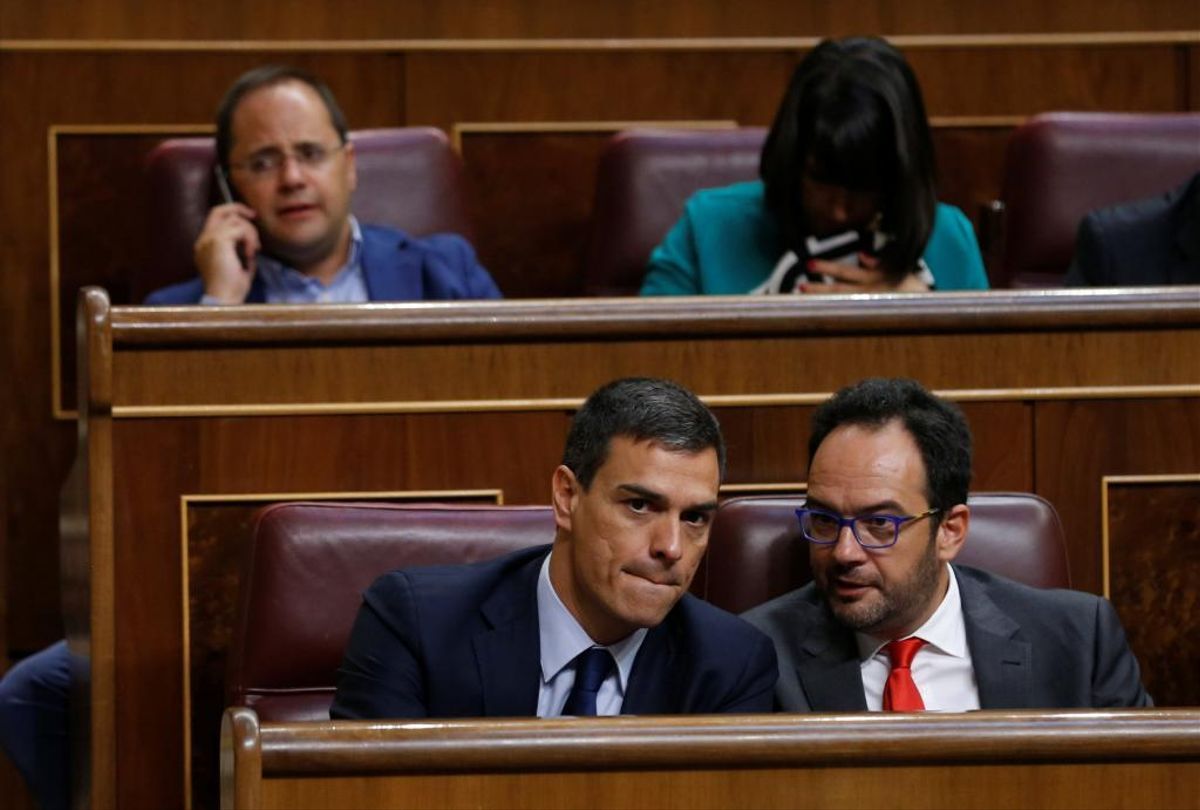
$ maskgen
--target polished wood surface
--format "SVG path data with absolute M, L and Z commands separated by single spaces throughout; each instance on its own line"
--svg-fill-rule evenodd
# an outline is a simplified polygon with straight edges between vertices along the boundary
M 1048 32 L 1145 31 L 1200 28 L 1200 11 L 1188 0 L 1130 3 L 1119 0 L 1060 0 L 1052 5 L 1034 0 L 1006 0 L 990 3 L 948 3 L 943 0 L 864 0 L 848 5 L 811 0 L 660 0 L 651 4 L 632 0 L 556 2 L 552 0 L 500 0 L 483 4 L 473 0 L 358 0 L 352 13 L 333 3 L 307 3 L 299 14 L 294 4 L 276 0 L 259 0 L 252 14 L 236 0 L 212 0 L 200 10 L 185 0 L 168 0 L 147 8 L 132 0 L 76 0 L 69 15 L 35 4 L 10 4 L 0 16 L 0 39 L 96 39 L 117 38 L 238 39 L 523 38 L 576 37 L 732 37 L 828 34 L 839 35 L 870 31 L 893 35 Z
M 194 704 L 211 706 L 217 687 L 206 663 L 221 653 L 222 600 L 190 604 L 186 596 L 224 579 L 241 540 L 224 538 L 217 554 L 194 504 L 294 498 L 313 493 L 398 493 L 435 490 L 496 490 L 505 504 L 546 503 L 548 475 L 558 461 L 570 413 L 595 386 L 621 375 L 665 375 L 692 387 L 714 406 L 730 437 L 730 483 L 752 486 L 803 482 L 808 418 L 813 406 L 842 385 L 876 374 L 912 376 L 963 404 L 977 441 L 975 488 L 1026 490 L 1047 496 L 1063 517 L 1074 586 L 1101 592 L 1100 475 L 1200 470 L 1200 383 L 1200 289 L 1147 289 L 1132 291 L 1038 291 L 826 298 L 590 300 L 215 309 L 110 307 L 102 292 L 88 292 L 83 307 L 86 406 L 79 439 L 86 477 L 74 509 L 87 505 L 89 534 L 74 535 L 66 558 L 72 627 L 84 628 L 79 650 L 91 645 L 93 803 L 137 807 L 176 803 L 193 794 L 197 807 L 210 805 L 216 786 L 200 784 L 216 744 L 198 724 L 189 732 Z M 156 750 L 160 765 L 147 773 L 129 752 Z M 1107 423 L 1079 415 L 1104 413 Z
M 125 135 L 71 135 L 59 159 L 52 160 L 53 133 L 103 127 L 158 129 L 209 124 L 222 91 L 240 72 L 267 61 L 289 61 L 326 77 L 354 126 L 512 124 L 647 120 L 717 120 L 767 124 L 795 61 L 821 36 L 868 29 L 896 35 L 919 74 L 934 121 L 947 121 L 954 138 L 939 137 L 943 191 L 971 214 L 990 188 L 997 188 L 1001 133 L 1024 116 L 1053 108 L 1152 111 L 1198 109 L 1200 46 L 1194 3 L 1067 3 L 950 4 L 936 0 L 884 0 L 843 9 L 824 3 L 688 3 L 602 5 L 521 0 L 493 3 L 375 3 L 350 13 L 337 4 L 309 3 L 302 14 L 280 4 L 192 6 L 174 2 L 148 9 L 82 0 L 68 13 L 53 13 L 34 4 L 5 4 L 0 22 L 0 151 L 7 158 L 0 193 L 0 264 L 6 272 L 0 298 L 0 378 L 22 381 L 0 393 L 3 438 L 10 463 L 8 552 L 22 572 L 8 581 L 10 647 L 29 652 L 59 637 L 57 498 L 75 450 L 68 419 L 74 403 L 57 395 L 55 365 L 60 359 L 70 380 L 68 341 L 74 285 L 103 282 L 136 298 L 137 287 L 120 268 L 136 253 L 139 202 L 126 195 L 131 172 L 108 186 L 114 166 L 133 167 L 135 156 L 111 151 Z M 590 182 L 582 140 L 523 139 L 509 160 L 495 134 L 464 142 L 486 223 L 480 249 L 491 270 L 518 295 L 560 295 L 574 286 L 570 263 Z M 552 213 L 561 218 L 530 222 L 525 211 Z M 528 189 L 526 206 L 512 192 L 514 182 Z M 61 280 L 52 276 L 57 251 L 64 261 Z M 541 144 L 552 165 L 536 162 Z
M 259 724 L 252 709 L 228 709 L 222 736 L 222 807 L 228 810 L 295 806 L 448 807 L 992 807 L 1200 807 L 1200 713 L 1193 710 L 1086 712 L 987 712 L 934 715 L 796 715 L 524 720 L 402 721 Z

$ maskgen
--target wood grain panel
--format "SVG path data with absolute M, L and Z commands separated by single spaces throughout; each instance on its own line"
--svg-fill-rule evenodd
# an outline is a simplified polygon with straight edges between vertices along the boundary
M 597 51 L 474 53 L 413 53 L 408 60 L 408 110 L 411 123 L 451 128 L 455 122 L 642 120 L 733 120 L 747 126 L 769 123 L 797 60 L 797 52 L 785 48 L 778 51 L 620 52 Z
M 1113 401 L 1039 402 L 1034 404 L 1035 490 L 1057 507 L 1065 528 L 1073 587 L 1102 593 L 1100 541 L 1102 524 L 1101 505 L 1102 477 L 1120 475 L 1185 474 L 1200 471 L 1200 411 L 1194 400 L 1146 400 Z M 1151 533 L 1161 541 L 1161 533 Z M 1141 543 L 1148 536 L 1142 532 Z
M 1175 111 L 1179 108 L 1183 84 L 1175 48 L 1155 46 L 1118 46 L 1106 47 L 1020 48 L 949 48 L 933 50 L 911 49 L 906 54 L 920 81 L 929 116 L 1026 115 L 1033 111 L 1083 110 Z
M 1158 706 L 1200 706 L 1200 686 L 1193 674 L 1200 670 L 1200 640 L 1194 630 L 1200 626 L 1200 604 L 1195 583 L 1200 582 L 1200 465 L 1195 466 L 1197 473 L 1188 480 L 1172 481 L 1158 477 L 1105 479 L 1105 538 L 1108 557 L 1106 590 L 1125 625 L 1131 646 L 1141 664 L 1143 681 Z
M 776 0 L 659 0 L 653 3 L 613 0 L 602 4 L 548 0 L 358 0 L 351 9 L 335 2 L 309 2 L 299 8 L 281 0 L 259 0 L 251 11 L 236 0 L 214 0 L 199 8 L 185 0 L 170 0 L 147 7 L 132 0 L 76 0 L 69 14 L 55 13 L 55 7 L 22 3 L 7 4 L 0 16 L 0 39 L 91 39 L 114 38 L 242 39 L 654 37 L 718 37 L 842 35 L 867 31 L 891 34 L 1111 31 L 1191 30 L 1200 27 L 1200 14 L 1188 0 L 1130 3 L 1119 0 L 1062 0 L 1051 4 L 1030 0 L 1009 0 L 993 3 L 958 3 L 947 0 L 860 0 L 851 5 L 808 0 L 787 3 Z

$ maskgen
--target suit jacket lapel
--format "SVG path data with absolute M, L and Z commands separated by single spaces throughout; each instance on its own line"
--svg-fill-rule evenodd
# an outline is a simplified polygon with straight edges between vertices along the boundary
M 1030 642 L 1015 638 L 1021 627 L 990 599 L 983 584 L 971 577 L 970 572 L 954 568 L 960 589 L 967 639 L 977 683 L 981 709 L 1015 709 L 1032 707 L 1032 648 Z
M 397 301 L 422 300 L 424 296 L 420 253 L 415 250 L 402 250 L 408 238 L 397 232 L 362 226 L 363 239 L 361 262 L 369 301 Z
M 866 704 L 857 649 L 853 633 L 838 626 L 832 615 L 826 615 L 822 621 L 809 623 L 804 633 L 796 671 L 812 711 L 866 711 Z M 827 612 L 824 607 L 814 609 Z
M 541 675 L 539 626 L 537 613 L 536 582 L 544 557 L 540 554 L 524 565 L 515 576 L 504 579 L 480 609 L 490 627 L 472 639 L 483 696 L 483 715 L 490 717 L 536 716 Z
M 683 674 L 686 667 L 676 663 L 677 647 L 672 631 L 674 624 L 671 615 L 661 624 L 649 630 L 639 650 L 630 673 L 626 696 L 622 704 L 621 713 L 629 715 L 675 713 L 686 711 L 688 697 L 684 692 Z

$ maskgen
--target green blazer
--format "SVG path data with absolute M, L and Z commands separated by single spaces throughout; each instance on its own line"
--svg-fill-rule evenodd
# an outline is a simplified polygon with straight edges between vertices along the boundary
M 761 180 L 698 191 L 686 202 L 683 216 L 651 254 L 640 294 L 649 295 L 743 294 L 765 281 L 785 251 L 774 221 L 765 207 Z M 961 209 L 945 204 L 938 204 L 933 229 L 923 256 L 932 273 L 938 290 L 988 289 L 988 281 L 973 228 Z

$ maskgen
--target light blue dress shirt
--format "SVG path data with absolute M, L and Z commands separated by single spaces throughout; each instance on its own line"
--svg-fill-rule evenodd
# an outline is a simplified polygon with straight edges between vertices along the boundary
M 540 640 L 541 672 L 537 716 L 542 717 L 560 716 L 574 684 L 575 672 L 571 664 L 580 653 L 594 646 L 604 646 L 594 642 L 558 597 L 550 580 L 549 569 L 551 555 L 547 555 L 540 571 L 537 588 L 537 602 Z M 597 715 L 607 716 L 620 714 L 634 660 L 646 636 L 647 628 L 640 628 L 622 640 L 607 646 L 617 665 L 602 684 L 597 696 Z
M 349 254 L 346 262 L 328 285 L 287 266 L 275 258 L 260 252 L 256 257 L 256 273 L 262 278 L 266 302 L 274 304 L 357 303 L 367 303 L 369 298 L 361 261 L 363 236 L 359 224 L 352 215 L 350 219 L 351 239 Z M 204 295 L 199 302 L 208 306 L 221 303 Z

